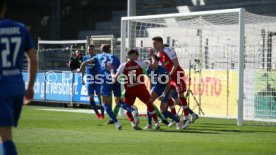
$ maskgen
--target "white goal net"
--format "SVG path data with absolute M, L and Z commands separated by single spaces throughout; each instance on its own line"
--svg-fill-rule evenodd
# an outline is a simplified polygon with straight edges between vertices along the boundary
M 146 58 L 147 53 L 143 53 L 148 48 L 152 47 L 152 38 L 156 36 L 161 36 L 166 44 L 175 49 L 181 66 L 185 69 L 186 74 L 187 84 L 189 83 L 189 69 L 190 71 L 190 89 L 198 101 L 198 105 L 193 98 L 189 99 L 191 108 L 202 114 L 199 110 L 198 106 L 200 106 L 204 112 L 205 116 L 211 117 L 234 118 L 238 118 L 238 125 L 242 125 L 243 119 L 248 120 L 267 121 L 271 122 L 276 121 L 276 55 L 276 18 L 274 17 L 257 15 L 247 12 L 243 9 L 231 9 L 225 10 L 171 14 L 129 17 L 122 18 L 121 39 L 121 59 L 124 60 L 126 50 L 130 48 L 139 48 L 141 52 L 142 58 Z

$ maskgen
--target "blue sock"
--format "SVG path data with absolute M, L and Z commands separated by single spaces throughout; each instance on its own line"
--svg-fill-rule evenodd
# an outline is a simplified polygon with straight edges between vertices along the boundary
M 101 102 L 101 100 L 99 100 L 100 110 L 101 110 L 101 114 L 104 115 L 104 108 Z
M 174 115 L 170 112 L 169 111 L 165 111 L 161 113 L 165 116 L 164 117 L 172 118 L 170 119 L 174 120 L 177 124 L 179 121 L 179 119 Z
M 115 123 L 118 122 L 118 121 L 114 115 L 114 114 L 109 104 L 107 102 L 105 105 L 104 103 L 104 108 L 106 112 L 109 116 Z
M 95 112 L 97 115 L 98 112 L 95 101 L 90 101 L 90 106 L 91 104 L 92 108 Z
M 189 108 L 188 107 L 189 114 L 194 114 L 194 112 Z
M 132 112 L 135 110 L 133 109 L 127 104 L 121 101 L 121 102 L 118 103 L 119 106 L 124 109 L 131 113 Z
M 147 110 L 148 123 L 150 125 L 152 125 L 152 118 L 149 112 Z
M 14 141 L 5 141 L 4 143 L 3 141 L 2 148 L 2 155 L 17 155 L 16 147 L 14 143 L 12 142 Z

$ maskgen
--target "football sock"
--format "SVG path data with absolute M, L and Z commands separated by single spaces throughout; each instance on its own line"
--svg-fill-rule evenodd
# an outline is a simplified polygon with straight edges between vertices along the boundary
M 133 115 L 129 112 L 127 110 L 126 114 L 130 122 L 134 123 L 134 119 Z
M 148 125 L 152 125 L 152 118 L 149 112 L 147 110 L 147 116 L 148 120 L 147 118 L 148 122 Z
M 182 109 L 183 107 L 183 112 L 184 116 L 188 116 L 189 112 L 188 111 L 188 107 L 187 102 L 185 98 L 186 97 L 182 97 L 180 98 Z
M 179 121 L 178 117 L 177 117 L 173 114 L 170 112 L 166 110 L 167 111 L 162 112 L 163 115 L 168 117 L 169 118 L 170 118 L 176 122 L 177 124 Z
M 164 120 L 164 118 L 160 112 L 156 105 L 153 104 L 153 106 L 156 112 L 156 115 L 162 120 Z
M 117 105 L 116 105 L 113 110 L 115 118 L 116 116 L 116 119 L 119 112 L 120 107 Z
M 8 141 L 4 141 L 2 144 L 2 155 L 17 155 L 16 147 L 14 143 L 12 143 L 14 142 L 10 140 Z
M 147 103 L 149 104 L 146 104 L 148 110 L 150 114 L 153 118 L 154 121 L 157 122 L 158 122 L 158 121 L 157 117 L 156 112 L 152 103 Z
M 118 103 L 119 106 L 129 112 L 133 112 L 134 110 L 135 109 L 131 108 L 132 107 L 127 104 L 121 101 L 121 102 Z
M 188 107 L 189 114 L 192 114 L 190 115 L 194 114 L 193 110 L 192 110 L 189 108 Z
M 99 99 L 100 111 L 101 109 L 101 113 L 104 117 L 104 109 L 103 105 L 102 105 L 100 100 Z
M 97 115 L 99 113 L 96 106 L 95 101 L 90 101 L 90 104 L 92 108 L 95 112 Z
M 109 104 L 107 102 L 105 105 L 104 103 L 104 108 L 109 117 L 113 120 L 114 123 L 118 122 L 118 121 L 114 115 L 114 114 Z
M 168 103 L 169 109 L 170 107 L 171 113 L 173 113 L 175 116 L 176 114 L 176 112 L 173 100 L 171 99 L 169 99 Z

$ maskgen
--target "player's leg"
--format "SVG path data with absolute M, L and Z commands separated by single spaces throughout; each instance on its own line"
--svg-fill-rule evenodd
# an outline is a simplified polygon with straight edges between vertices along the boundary
M 195 120 L 199 118 L 197 114 L 191 109 L 190 109 L 188 105 L 188 111 L 191 116 L 191 121 L 190 119 L 191 123 L 195 122 Z M 175 90 L 172 95 L 173 100 L 174 98 L 174 103 L 171 103 L 172 104 L 177 103 L 175 104 L 180 105 L 180 101 L 178 95 L 178 94 Z M 170 99 L 169 102 L 170 103 Z
M 0 97 L 0 142 L 2 149 L 2 154 L 8 154 L 15 155 L 17 154 L 16 147 L 12 139 L 12 128 L 10 127 L 15 126 L 16 128 L 19 119 L 23 103 L 23 96 L 14 96 L 12 97 Z
M 12 139 L 12 128 L 10 127 L 0 127 L 0 136 L 2 140 L 0 142 L 2 149 L 2 154 L 5 155 L 17 155 L 17 152 L 16 147 Z
M 128 93 L 128 91 L 126 91 L 124 99 L 124 102 L 131 106 L 133 105 L 136 99 L 136 95 L 131 93 Z M 141 129 L 138 124 L 138 122 L 135 122 L 134 118 L 131 112 L 126 111 L 126 115 L 131 123 L 131 124 L 133 128 L 133 129 L 137 130 L 141 130 Z
M 189 125 L 190 121 L 188 115 L 189 115 L 188 108 L 188 104 L 186 99 L 184 95 L 184 93 L 186 90 L 186 86 L 185 82 L 183 78 L 178 79 L 180 80 L 174 79 L 172 79 L 171 83 L 175 86 L 176 86 L 178 94 L 180 101 L 181 106 L 183 109 L 183 113 L 184 117 L 183 124 L 182 128 L 184 129 L 185 128 Z M 184 72 L 183 75 L 184 77 Z
M 151 103 L 151 98 L 150 94 L 146 88 L 145 86 L 143 90 L 143 91 L 138 92 L 137 96 L 142 102 L 146 104 L 148 112 L 149 112 L 155 122 L 155 128 L 157 129 L 161 128 L 160 127 L 157 117 L 156 112 L 154 108 L 152 101 Z
M 171 112 L 176 116 L 177 116 L 176 110 L 175 109 L 175 105 L 173 99 L 177 98 L 178 100 L 178 93 L 177 93 L 175 88 L 171 89 L 170 88 L 170 93 L 168 98 L 169 98 L 168 102 L 168 106 L 169 106 Z
M 104 119 L 105 118 L 104 113 L 104 109 L 103 105 L 101 101 L 101 85 L 97 84 L 95 84 L 95 90 L 97 97 L 98 95 L 100 109 L 101 111 L 101 119 Z
M 115 99 L 116 105 L 117 105 L 122 108 L 129 112 L 133 113 L 134 112 L 136 111 L 132 108 L 131 107 L 131 106 L 124 102 L 123 101 L 121 98 L 121 87 L 119 83 L 114 83 L 113 86 L 113 91 Z
M 98 119 L 101 119 L 101 114 L 98 112 L 96 104 L 94 100 L 94 93 L 95 89 L 94 85 L 89 83 L 88 85 L 87 83 L 87 88 L 89 99 L 89 103 L 94 111 Z M 99 100 L 101 99 L 100 97 Z
M 147 110 L 147 118 L 148 124 L 142 129 L 152 129 L 152 118 L 149 112 Z
M 153 104 L 154 108 L 156 112 L 156 115 L 160 118 L 162 123 L 166 125 L 170 124 L 168 122 L 163 116 L 160 112 L 158 107 L 154 104 L 154 101 L 163 93 L 163 89 L 159 89 L 155 87 L 153 87 L 150 92 L 151 100 L 151 101 Z
M 181 128 L 180 125 L 180 121 L 178 117 L 171 112 L 168 111 L 168 101 L 170 96 L 171 98 L 171 94 L 172 93 L 168 92 L 165 97 L 162 101 L 160 105 L 160 108 L 162 113 L 164 117 L 167 117 L 171 119 L 175 122 L 177 123 L 177 129 Z
M 101 87 L 101 94 L 102 102 L 104 106 L 104 108 L 107 114 L 114 123 L 116 127 L 116 128 L 120 130 L 122 127 L 115 116 L 110 105 L 111 104 L 110 101 L 112 89 L 112 85 L 110 84 L 103 84 Z

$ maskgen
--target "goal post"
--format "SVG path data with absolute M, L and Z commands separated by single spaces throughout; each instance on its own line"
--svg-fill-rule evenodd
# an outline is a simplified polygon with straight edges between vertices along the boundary
M 141 52 L 148 51 L 144 49 L 152 48 L 152 38 L 156 36 L 162 36 L 165 44 L 169 45 L 176 51 L 180 65 L 186 72 L 186 79 L 188 79 L 187 72 L 191 67 L 194 71 L 191 76 L 191 90 L 194 91 L 195 97 L 199 99 L 207 117 L 232 118 L 237 119 L 237 125 L 241 126 L 244 120 L 267 121 L 272 122 L 276 121 L 276 100 L 269 104 L 267 97 L 272 102 L 273 96 L 266 93 L 260 93 L 264 89 L 263 82 L 258 79 L 262 74 L 273 76 L 276 69 L 276 65 L 271 67 L 275 61 L 272 58 L 276 52 L 272 50 L 274 46 L 270 45 L 274 42 L 273 37 L 268 41 L 261 41 L 267 39 L 268 34 L 276 29 L 275 25 L 276 18 L 267 16 L 258 15 L 247 12 L 242 8 L 233 9 L 206 11 L 183 13 L 165 14 L 141 16 L 122 17 L 121 22 L 121 61 L 125 61 L 126 51 L 131 48 L 137 48 Z M 191 101 L 190 105 L 195 106 L 195 102 Z M 262 106 L 263 102 L 267 104 L 267 107 Z M 147 53 L 141 53 L 141 55 L 147 55 Z M 191 60 L 192 66 L 188 65 Z M 270 92 L 266 89 L 265 92 Z

